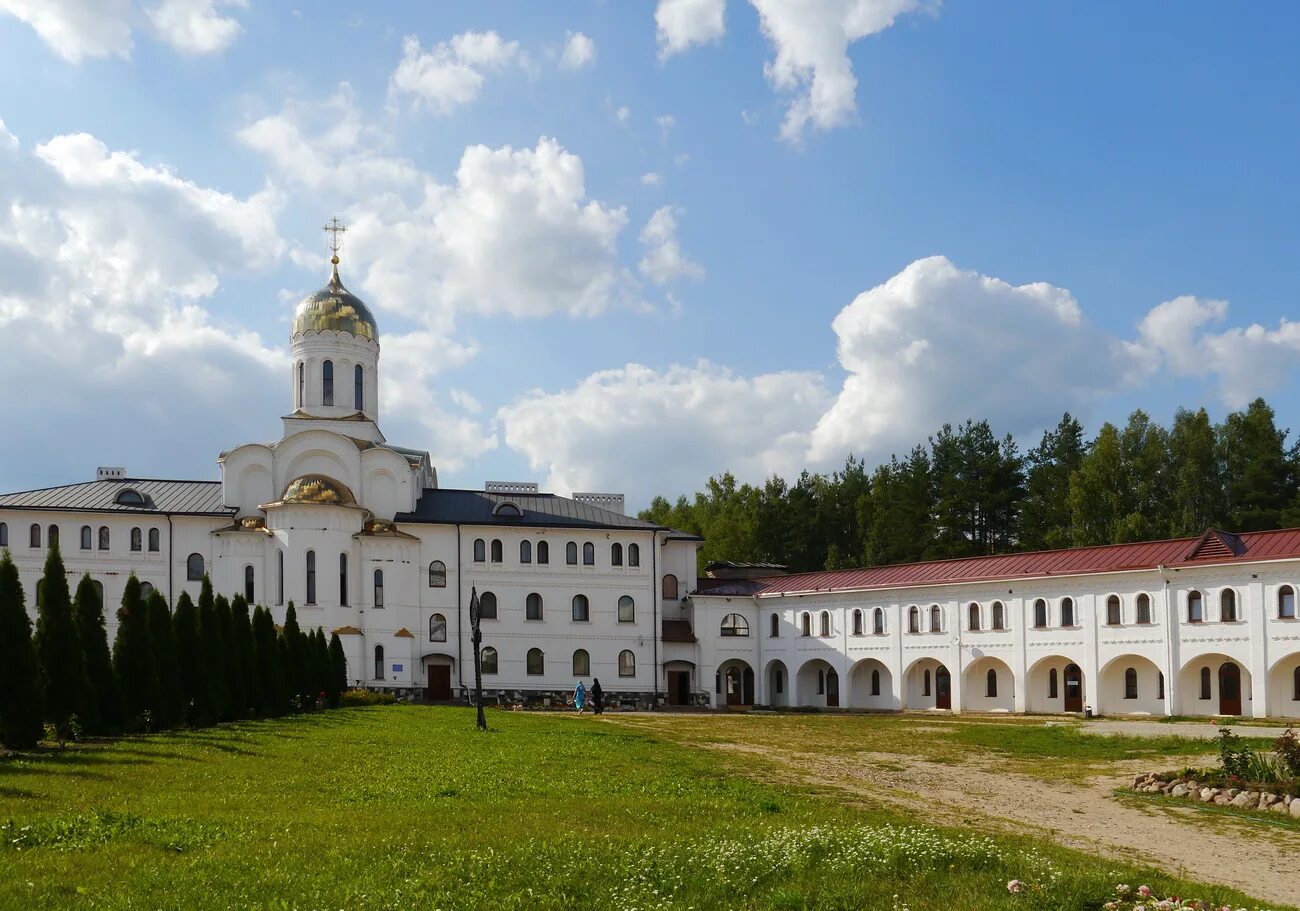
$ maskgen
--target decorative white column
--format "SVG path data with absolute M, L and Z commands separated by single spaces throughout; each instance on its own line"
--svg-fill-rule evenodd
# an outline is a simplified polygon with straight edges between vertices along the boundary
M 1265 598 L 1263 583 L 1255 579 L 1247 587 L 1246 603 L 1243 607 L 1250 643 L 1250 667 L 1251 717 L 1262 718 L 1267 716 L 1267 694 L 1269 661 L 1268 642 L 1270 619 L 1269 606 Z
M 1012 619 L 1012 628 L 1014 644 L 1013 651 L 1014 695 L 1014 710 L 1018 713 L 1025 713 L 1027 709 L 1027 690 L 1028 686 L 1026 665 L 1027 631 L 1029 624 L 1026 612 L 1024 596 L 1016 596 L 1008 602 L 1009 615 Z
M 964 669 L 964 664 L 962 650 L 962 620 L 959 602 L 954 599 L 949 601 L 947 606 L 952 642 L 951 650 L 953 670 L 950 681 L 951 711 L 955 713 L 962 713 L 962 700 Z

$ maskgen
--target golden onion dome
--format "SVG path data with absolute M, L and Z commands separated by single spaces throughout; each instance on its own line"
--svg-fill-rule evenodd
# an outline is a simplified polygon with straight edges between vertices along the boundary
M 338 273 L 338 257 L 334 256 L 331 260 L 333 267 L 331 278 L 325 287 L 307 296 L 297 305 L 292 322 L 291 337 L 302 333 L 327 331 L 342 332 L 378 343 L 379 337 L 376 320 L 366 304 L 344 287 Z
M 355 505 L 355 498 L 345 485 L 321 475 L 306 475 L 293 480 L 287 487 L 281 499 L 282 503 L 312 504 L 319 505 Z

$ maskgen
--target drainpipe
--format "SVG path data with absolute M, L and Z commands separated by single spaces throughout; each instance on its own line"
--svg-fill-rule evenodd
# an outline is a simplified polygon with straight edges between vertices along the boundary
M 168 595 L 168 602 L 173 607 L 175 606 L 174 591 L 174 531 L 172 515 L 169 512 L 166 517 L 169 525 L 168 551 L 167 555 L 168 567 L 167 579 Z
M 462 564 L 461 541 L 461 525 L 456 524 L 457 542 L 456 554 L 457 560 L 457 676 L 461 683 L 461 689 L 464 690 L 464 677 L 462 655 L 462 583 L 461 572 Z
M 658 600 L 661 588 L 658 577 L 657 568 L 657 555 L 659 543 L 659 532 L 655 530 L 652 534 L 652 545 L 651 549 L 652 561 L 652 634 L 653 684 L 653 693 L 652 710 L 658 708 L 659 684 L 658 642 L 661 633 L 658 618 Z
M 1156 569 L 1162 580 L 1164 609 L 1165 609 L 1166 629 L 1165 645 L 1166 655 L 1165 696 L 1165 714 L 1171 716 L 1175 714 L 1175 698 L 1177 673 L 1174 663 L 1174 637 L 1176 628 L 1175 615 L 1170 606 L 1169 591 L 1170 581 L 1165 564 L 1159 564 Z

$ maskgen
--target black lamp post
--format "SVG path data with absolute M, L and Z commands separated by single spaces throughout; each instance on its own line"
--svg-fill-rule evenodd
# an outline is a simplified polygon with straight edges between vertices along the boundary
M 481 676 L 481 650 L 480 605 L 476 587 L 472 587 L 469 611 L 472 633 L 471 641 L 473 646 L 474 660 L 475 687 L 476 723 L 479 730 L 486 731 L 487 729 L 482 699 Z

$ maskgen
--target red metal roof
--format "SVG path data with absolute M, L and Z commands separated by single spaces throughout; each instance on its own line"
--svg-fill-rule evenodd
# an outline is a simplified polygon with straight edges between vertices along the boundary
M 1192 566 L 1229 564 L 1293 558 L 1300 559 L 1300 528 L 1233 535 L 1212 530 L 1200 537 L 923 562 L 850 570 L 815 572 L 768 577 L 752 580 L 700 580 L 698 594 L 735 595 L 756 594 L 760 596 L 806 592 L 897 588 L 1138 570 L 1153 570 L 1161 565 L 1174 569 Z

